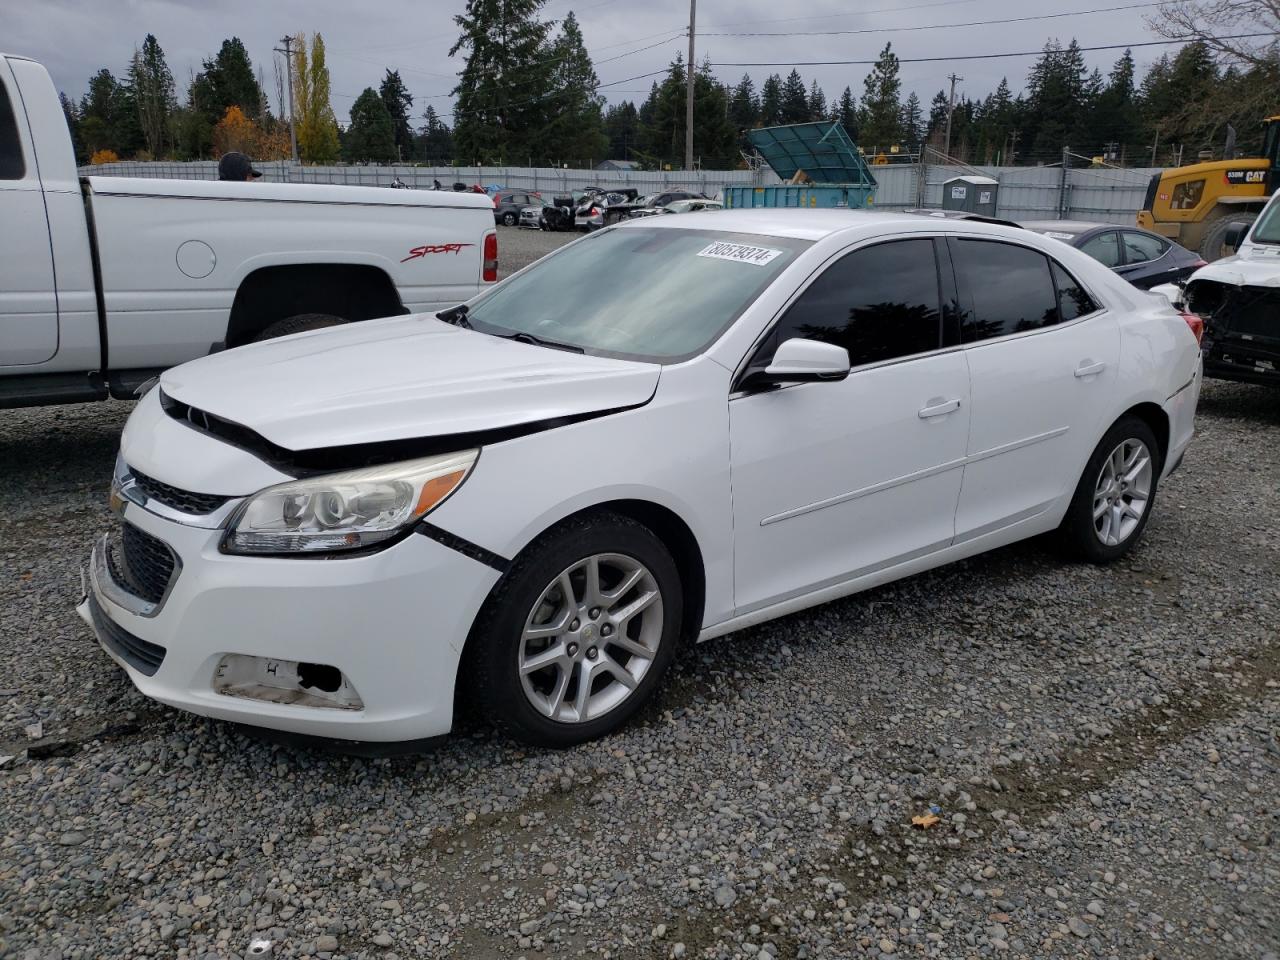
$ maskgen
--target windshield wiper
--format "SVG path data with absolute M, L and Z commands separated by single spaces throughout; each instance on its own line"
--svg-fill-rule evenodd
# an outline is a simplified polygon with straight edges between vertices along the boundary
M 509 334 L 493 334 L 504 339 L 514 340 L 519 342 L 572 352 L 581 354 L 585 353 L 585 349 L 579 346 L 542 338 L 527 332 L 517 332 Z
M 464 303 L 451 308 L 441 311 L 436 314 L 436 318 L 444 322 L 452 324 L 464 329 L 473 329 L 472 325 L 467 316 L 469 309 L 468 305 Z

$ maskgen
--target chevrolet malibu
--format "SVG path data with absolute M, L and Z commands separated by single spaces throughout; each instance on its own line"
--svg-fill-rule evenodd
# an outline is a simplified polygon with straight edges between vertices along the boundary
M 457 703 L 470 703 L 508 734 L 535 744 L 566 746 L 616 730 L 651 697 L 683 642 L 704 640 L 1049 531 L 1082 560 L 1104 564 L 1132 550 L 1152 514 L 1160 481 L 1178 466 L 1191 439 L 1200 383 L 1199 322 L 1125 282 L 1081 252 L 1026 230 L 977 222 L 851 211 L 756 210 L 644 219 L 572 243 L 458 308 L 300 334 L 209 356 L 168 371 L 135 408 L 124 430 L 111 499 L 120 523 L 93 548 L 81 611 L 104 648 L 146 696 L 198 714 L 307 735 L 370 742 L 419 741 L 449 732 Z

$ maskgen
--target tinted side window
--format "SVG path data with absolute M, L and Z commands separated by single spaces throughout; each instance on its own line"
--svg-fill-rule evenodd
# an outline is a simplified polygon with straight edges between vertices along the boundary
M 989 241 L 959 239 L 952 242 L 954 264 L 958 279 L 968 289 L 969 303 L 961 319 L 961 343 L 969 343 L 1039 328 L 1059 322 L 1057 300 L 1047 258 L 1039 252 L 1011 244 Z
M 1119 242 L 1117 233 L 1113 231 L 1108 231 L 1092 238 L 1081 246 L 1082 251 L 1105 266 L 1112 268 L 1122 264 Z
M 1123 231 L 1122 234 L 1127 264 L 1137 264 L 1157 259 L 1167 251 L 1169 244 L 1158 237 L 1133 231 Z
M 1096 311 L 1099 307 L 1073 277 L 1055 262 L 1051 266 L 1057 290 L 1061 315 L 1063 322 L 1069 321 Z
M 854 366 L 930 351 L 941 347 L 938 281 L 933 242 L 925 238 L 890 242 L 855 251 L 828 267 L 790 308 L 780 322 L 774 340 L 775 345 L 793 337 L 813 339 L 846 347 Z
M 14 180 L 23 178 L 25 174 L 25 166 L 14 108 L 4 83 L 0 79 L 0 179 Z

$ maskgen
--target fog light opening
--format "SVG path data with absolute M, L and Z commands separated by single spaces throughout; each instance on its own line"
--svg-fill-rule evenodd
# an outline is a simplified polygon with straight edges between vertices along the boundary
M 353 684 L 337 666 L 228 653 L 221 658 L 214 672 L 212 685 L 215 692 L 227 696 L 269 703 L 346 710 L 363 710 L 364 704 Z
M 299 685 L 304 688 L 313 688 L 328 693 L 334 693 L 340 688 L 343 679 L 341 671 L 331 665 L 308 663 L 298 663 L 297 670 Z

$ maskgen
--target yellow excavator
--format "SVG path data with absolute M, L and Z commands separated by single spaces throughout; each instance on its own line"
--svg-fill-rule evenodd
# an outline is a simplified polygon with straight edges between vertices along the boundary
M 1266 118 L 1262 157 L 1206 162 L 1169 169 L 1153 177 L 1148 187 L 1143 208 L 1137 215 L 1138 225 L 1169 238 L 1190 249 L 1198 251 L 1205 260 L 1212 261 L 1235 252 L 1227 237 L 1233 226 L 1251 224 L 1271 196 L 1280 186 L 1280 115 Z

